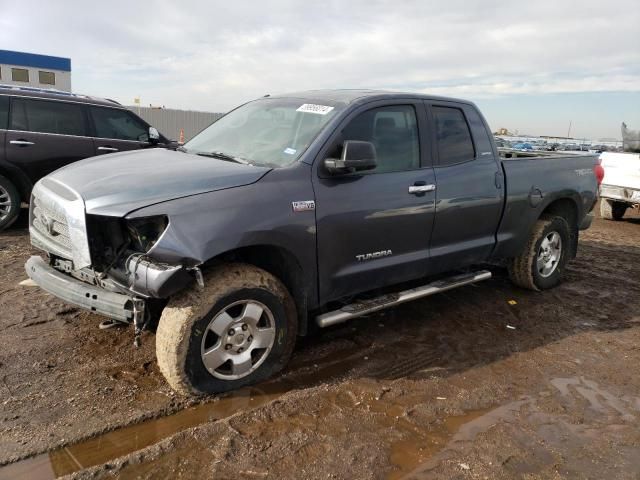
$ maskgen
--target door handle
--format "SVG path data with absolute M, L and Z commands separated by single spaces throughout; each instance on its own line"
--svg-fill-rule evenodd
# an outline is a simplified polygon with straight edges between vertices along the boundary
M 105 146 L 101 146 L 97 148 L 98 151 L 102 151 L 115 152 L 120 150 L 118 149 L 113 147 Z
M 429 184 L 427 185 L 415 185 L 409 186 L 408 191 L 409 194 L 417 194 L 429 192 L 434 191 L 436 190 L 436 186 L 433 184 Z
M 24 146 L 29 146 L 34 145 L 34 142 L 23 140 L 12 140 L 8 143 L 15 145 Z

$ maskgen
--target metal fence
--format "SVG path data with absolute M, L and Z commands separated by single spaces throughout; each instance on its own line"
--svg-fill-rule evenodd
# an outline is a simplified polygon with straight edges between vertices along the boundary
M 184 140 L 187 141 L 202 130 L 221 117 L 223 113 L 206 112 L 147 107 L 129 106 L 128 108 L 137 114 L 150 124 L 155 127 L 168 138 L 174 140 L 179 140 L 181 130 L 184 130 Z

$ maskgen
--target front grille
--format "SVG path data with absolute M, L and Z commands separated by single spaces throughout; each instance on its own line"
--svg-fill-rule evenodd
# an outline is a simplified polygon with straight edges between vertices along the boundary
M 38 248 L 63 259 L 72 260 L 74 270 L 78 270 L 91 265 L 91 258 L 86 229 L 86 220 L 84 202 L 79 193 L 54 178 L 46 177 L 36 183 L 32 191 L 29 222 L 30 228 L 31 243 Z
M 62 206 L 56 204 L 54 200 L 43 195 L 43 190 L 37 193 L 35 191 L 31 200 L 31 235 L 35 245 L 46 251 L 50 252 L 67 259 L 72 259 L 72 248 L 66 216 Z

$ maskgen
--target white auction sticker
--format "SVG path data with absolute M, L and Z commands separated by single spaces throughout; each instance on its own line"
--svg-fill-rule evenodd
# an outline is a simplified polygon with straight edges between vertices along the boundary
M 334 109 L 334 107 L 314 104 L 303 104 L 295 111 L 301 112 L 318 114 L 325 115 L 330 112 Z

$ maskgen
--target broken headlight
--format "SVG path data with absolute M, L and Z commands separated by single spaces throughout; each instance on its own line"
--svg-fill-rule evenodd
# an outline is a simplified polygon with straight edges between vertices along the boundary
M 131 219 L 127 220 L 127 228 L 131 241 L 130 245 L 133 250 L 146 253 L 151 249 L 168 226 L 168 217 L 161 215 L 160 216 L 146 217 Z

